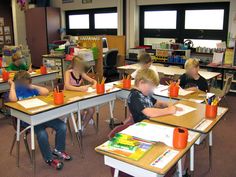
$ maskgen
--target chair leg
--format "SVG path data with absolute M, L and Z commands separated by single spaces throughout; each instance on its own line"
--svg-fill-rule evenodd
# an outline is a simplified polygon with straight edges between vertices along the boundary
M 23 138 L 24 140 L 25 147 L 28 155 L 31 163 L 32 163 L 32 159 L 29 147 L 27 138 L 27 134 L 25 133 Z
M 96 133 L 98 133 L 99 127 L 99 109 L 100 108 L 96 107 Z
M 74 145 L 73 137 L 71 128 L 69 120 L 67 120 L 67 125 L 70 137 L 72 145 Z
M 16 140 L 16 134 L 15 132 L 13 139 L 10 151 L 10 155 L 12 155 L 12 153 Z

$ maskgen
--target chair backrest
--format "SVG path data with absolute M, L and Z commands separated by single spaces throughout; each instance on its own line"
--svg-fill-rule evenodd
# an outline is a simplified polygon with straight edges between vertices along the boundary
M 127 119 L 127 121 L 126 119 L 123 123 L 125 124 L 121 125 L 120 125 L 116 127 L 108 134 L 108 138 L 110 139 L 114 137 L 116 133 L 118 133 L 125 129 L 131 125 L 134 124 L 133 118 L 131 114 L 130 115 Z
M 109 50 L 108 53 L 107 51 L 104 57 L 104 66 L 109 67 L 115 67 L 117 63 L 118 51 L 117 49 L 111 49 L 113 50 Z
M 225 84 L 223 90 L 223 95 L 221 96 L 225 96 L 230 90 L 233 78 L 233 75 L 227 75 L 226 78 Z

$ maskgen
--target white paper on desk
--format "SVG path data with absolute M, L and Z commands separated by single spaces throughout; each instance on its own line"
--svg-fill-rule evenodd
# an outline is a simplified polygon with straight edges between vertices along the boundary
M 114 83 L 115 84 L 117 84 L 117 82 L 112 82 L 110 83 L 106 83 L 105 86 L 106 93 L 109 89 L 109 92 L 120 90 L 120 88 L 115 87 Z
M 217 114 L 219 117 L 222 113 L 223 114 L 224 111 L 226 111 L 226 108 L 220 107 L 218 107 Z
M 173 147 L 173 134 L 174 128 L 161 125 L 152 124 L 144 122 L 140 122 L 128 127 L 128 128 L 120 132 L 121 133 L 125 134 L 130 135 L 139 139 L 155 142 L 162 142 L 168 146 Z
M 186 96 L 186 95 L 194 93 L 194 91 L 190 91 L 180 88 L 179 91 L 179 95 L 182 96 Z
M 182 111 L 178 111 L 173 115 L 177 116 L 181 116 L 193 111 L 197 109 L 183 104 L 178 103 L 180 104 L 176 104 L 175 106 L 183 109 Z
M 27 109 L 36 107 L 43 106 L 47 105 L 47 103 L 37 98 L 33 98 L 33 99 L 24 100 L 16 102 L 25 108 Z
M 167 96 L 168 97 L 169 96 L 168 91 L 169 86 L 167 85 L 160 85 L 154 89 L 153 92 L 155 95 Z
M 87 91 L 89 93 L 95 92 L 97 90 L 91 87 L 89 87 Z
M 201 99 L 203 100 L 195 99 L 188 99 L 188 101 L 189 101 L 197 103 L 201 103 L 205 100 Z
M 38 73 L 35 72 L 30 72 L 30 75 L 34 75 Z
M 151 166 L 162 169 L 178 155 L 179 151 L 178 151 L 171 149 L 167 149 L 164 153 L 159 156 L 155 161 L 151 163 Z

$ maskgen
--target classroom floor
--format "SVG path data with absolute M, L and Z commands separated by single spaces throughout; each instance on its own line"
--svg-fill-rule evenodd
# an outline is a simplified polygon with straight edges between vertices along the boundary
M 36 150 L 36 161 L 37 167 L 36 171 L 37 177 L 107 177 L 111 177 L 110 169 L 104 165 L 103 157 L 95 152 L 94 148 L 107 140 L 107 135 L 110 130 L 107 123 L 105 121 L 108 117 L 108 106 L 106 105 L 101 107 L 100 112 L 100 129 L 98 134 L 96 134 L 94 129 L 91 125 L 85 130 L 84 139 L 85 159 L 81 158 L 77 144 L 72 145 L 69 136 L 67 138 L 67 150 L 73 157 L 72 161 L 64 163 L 64 169 L 61 171 L 57 171 L 49 167 L 43 162 L 38 146 Z M 225 116 L 225 120 L 223 120 L 215 127 L 213 135 L 213 167 L 211 172 L 207 172 L 208 168 L 208 149 L 205 143 L 195 148 L 196 149 L 195 158 L 195 177 L 235 177 L 236 175 L 235 165 L 236 155 L 236 147 L 235 134 L 236 120 L 235 118 L 236 110 L 230 109 L 229 113 Z M 15 153 L 15 148 L 12 156 L 8 155 L 14 132 L 9 120 L 3 119 L 1 117 L 0 122 L 0 152 L 1 156 L 0 161 L 0 176 L 5 177 L 28 177 L 32 176 L 32 169 L 22 141 L 21 140 L 20 161 L 20 168 L 16 168 Z M 115 111 L 116 118 L 123 119 L 124 115 L 122 114 L 123 108 L 121 101 L 117 101 Z M 236 100 L 236 96 L 229 96 L 228 99 L 229 104 L 232 108 Z M 49 132 L 51 144 L 53 144 L 54 136 Z

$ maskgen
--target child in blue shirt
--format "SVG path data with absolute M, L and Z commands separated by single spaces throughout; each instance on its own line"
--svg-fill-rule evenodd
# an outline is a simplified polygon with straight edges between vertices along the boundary
M 65 151 L 66 128 L 66 124 L 61 120 L 59 119 L 55 119 L 38 125 L 34 127 L 35 131 L 35 133 L 37 136 L 39 146 L 43 157 L 47 164 L 54 167 L 58 170 L 63 168 L 63 162 L 59 160 L 63 160 L 67 161 L 72 159 L 71 158 Z M 10 80 L 9 79 L 10 88 L 9 97 L 8 95 L 9 101 L 13 102 L 24 99 L 40 95 L 45 96 L 43 95 L 48 95 L 49 92 L 47 88 L 42 87 L 34 85 L 31 84 L 31 79 L 30 74 L 26 71 L 20 71 L 14 76 L 14 81 Z M 46 128 L 50 128 L 49 127 L 54 129 L 56 131 L 55 146 L 54 150 L 51 150 L 48 140 L 48 135 L 46 131 Z M 23 122 L 22 122 L 21 126 L 27 126 L 29 125 Z

